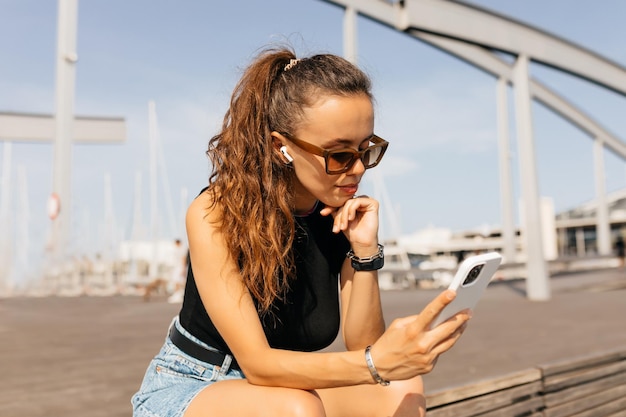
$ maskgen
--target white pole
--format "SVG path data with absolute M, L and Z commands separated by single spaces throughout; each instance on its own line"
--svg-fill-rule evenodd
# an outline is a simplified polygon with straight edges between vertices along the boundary
M 71 213 L 71 145 L 73 133 L 74 105 L 75 75 L 75 66 L 77 61 L 76 44 L 77 20 L 77 0 L 59 0 L 58 5 L 57 51 L 56 68 L 56 128 L 54 148 L 53 173 L 53 192 L 58 196 L 60 203 L 60 211 L 57 217 L 53 220 L 52 229 L 52 250 L 58 261 L 65 256 L 68 248 Z
M 142 234 L 142 229 L 143 229 L 141 220 L 142 218 L 142 173 L 138 170 L 135 174 L 134 200 L 133 203 L 133 216 L 131 236 L 131 241 L 136 241 L 143 237 Z
M 12 269 L 12 257 L 10 248 L 12 244 L 12 230 L 9 211 L 10 207 L 11 189 L 12 142 L 5 140 L 3 148 L 3 156 L 2 173 L 0 195 L 0 231 L 2 231 L 0 234 L 0 294 L 10 286 L 9 279 L 10 273 Z
M 391 200 L 387 191 L 382 174 L 378 171 L 374 170 L 371 174 L 374 183 L 375 197 L 380 203 L 381 207 L 381 213 L 386 214 L 386 219 L 389 223 L 389 235 L 385 236 L 385 231 L 381 230 L 381 235 L 392 241 L 396 241 L 400 237 L 401 231 L 399 217 L 396 211 L 392 205 Z M 381 222 L 382 227 L 386 222 Z
M 104 176 L 104 204 L 105 240 L 105 249 L 102 261 L 105 267 L 104 285 L 107 291 L 111 291 L 114 289 L 113 274 L 113 267 L 116 257 L 114 250 L 116 246 L 117 240 L 116 236 L 117 232 L 117 228 L 114 214 L 112 188 L 111 181 L 111 176 L 108 171 Z
M 386 231 L 384 230 L 385 222 L 381 222 L 381 226 L 380 235 L 392 240 L 396 240 L 401 234 L 400 223 L 398 219 L 398 215 L 393 208 L 385 186 L 382 174 L 375 170 L 371 173 L 374 184 L 375 197 L 382 203 L 382 213 L 386 212 L 389 223 L 390 231 L 391 236 L 386 236 Z M 358 60 L 357 55 L 358 55 L 357 14 L 356 9 L 351 6 L 347 6 L 344 13 L 343 26 L 343 36 L 344 56 L 347 60 L 356 65 Z
M 16 215 L 16 272 L 14 286 L 21 286 L 25 284 L 29 265 L 29 258 L 28 254 L 30 247 L 29 237 L 30 207 L 28 193 L 28 186 L 27 175 L 25 166 L 21 165 L 17 169 L 18 197 L 18 209 Z
M 344 57 L 353 64 L 357 64 L 357 14 L 355 8 L 348 5 L 345 10 L 343 23 L 344 23 L 343 39 Z
M 597 250 L 599 255 L 610 255 L 612 251 L 610 232 L 609 215 L 606 196 L 604 157 L 604 141 L 600 138 L 594 138 L 594 170 L 596 194 L 596 234 Z
M 150 235 L 152 242 L 152 253 L 149 271 L 149 275 L 151 279 L 156 278 L 158 271 L 157 249 L 158 227 L 158 211 L 157 184 L 158 178 L 157 165 L 158 161 L 157 136 L 158 135 L 156 115 L 156 110 L 154 101 L 149 101 L 149 121 L 150 177 Z
M 5 140 L 3 148 L 2 176 L 0 185 L 1 189 L 0 198 L 0 219 L 2 222 L 2 226 L 8 225 L 9 204 L 10 198 L 10 191 L 12 163 L 12 142 Z M 0 234 L 0 238 L 6 237 L 7 232 Z M 2 229 L 6 231 L 8 229 Z
M 178 220 L 177 227 L 178 225 L 177 232 L 177 236 L 180 236 L 182 240 L 186 233 L 185 221 L 188 202 L 188 190 L 186 187 L 182 187 L 180 193 L 180 198 L 179 215 L 177 219 Z
M 158 160 L 158 164 L 163 190 L 170 227 L 170 231 L 175 234 L 178 230 L 176 226 L 176 217 L 175 217 L 169 181 L 169 177 L 166 163 L 158 129 L 158 123 L 155 123 L 156 135 L 156 152 Z
M 104 175 L 104 224 L 105 228 L 104 235 L 104 257 L 107 261 L 111 259 L 112 254 L 112 250 L 114 247 L 116 226 L 115 222 L 113 204 L 111 177 L 111 173 L 107 172 Z
M 501 76 L 497 82 L 497 103 L 498 135 L 500 188 L 501 213 L 503 248 L 503 255 L 506 262 L 514 263 L 516 256 L 514 214 L 514 203 L 512 189 L 511 160 L 509 133 L 508 103 L 507 96 L 507 81 Z
M 544 256 L 542 237 L 541 216 L 537 177 L 535 163 L 535 153 L 533 137 L 531 99 L 529 87 L 529 58 L 524 54 L 518 56 L 514 68 L 516 114 L 517 122 L 519 159 L 524 221 L 524 236 L 527 255 L 527 297 L 532 300 L 541 301 L 550 299 L 550 289 L 546 262 Z
M 145 237 L 143 236 L 142 215 L 142 175 L 141 171 L 137 170 L 135 176 L 132 225 L 129 248 L 129 278 L 131 282 L 136 282 L 138 273 L 136 254 L 136 248 L 140 239 Z

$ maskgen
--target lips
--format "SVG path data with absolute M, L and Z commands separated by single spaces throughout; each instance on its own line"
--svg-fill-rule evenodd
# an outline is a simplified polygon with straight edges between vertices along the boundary
M 337 187 L 342 190 L 344 193 L 349 194 L 356 194 L 356 193 L 358 190 L 358 183 L 356 184 L 351 184 L 340 186 Z

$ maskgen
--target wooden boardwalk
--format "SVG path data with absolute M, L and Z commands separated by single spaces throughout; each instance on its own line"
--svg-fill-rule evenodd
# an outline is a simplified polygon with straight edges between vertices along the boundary
M 179 306 L 167 303 L 162 297 L 144 303 L 140 297 L 114 296 L 110 297 L 60 297 L 0 299 L 0 417 L 126 417 L 131 416 L 130 398 L 139 385 L 148 362 L 160 347 L 171 318 L 177 314 Z M 525 299 L 523 282 L 498 283 L 490 286 L 461 342 L 452 350 L 441 357 L 434 371 L 424 377 L 428 393 L 442 389 L 500 376 L 556 360 L 626 347 L 626 272 L 609 269 L 561 276 L 551 280 L 552 300 L 545 302 L 532 302 Z M 386 318 L 389 323 L 393 318 L 416 313 L 436 294 L 437 290 L 384 291 L 383 298 Z M 340 343 L 335 343 L 328 350 L 341 349 Z

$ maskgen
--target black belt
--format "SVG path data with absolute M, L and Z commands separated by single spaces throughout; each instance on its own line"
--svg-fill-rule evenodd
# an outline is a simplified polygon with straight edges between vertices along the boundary
M 173 344 L 186 354 L 204 362 L 206 362 L 218 366 L 222 366 L 227 356 L 231 356 L 232 360 L 229 369 L 241 370 L 234 357 L 220 352 L 208 349 L 201 345 L 191 340 L 184 335 L 177 329 L 175 324 L 172 324 L 169 333 L 169 337 Z

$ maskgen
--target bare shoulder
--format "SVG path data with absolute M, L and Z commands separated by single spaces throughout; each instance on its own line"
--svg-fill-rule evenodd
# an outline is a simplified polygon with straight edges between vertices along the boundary
M 186 218 L 187 226 L 203 228 L 205 227 L 214 228 L 219 219 L 219 210 L 213 202 L 210 194 L 206 192 L 203 192 L 192 201 L 187 211 Z
M 215 244 L 222 244 L 220 225 L 220 218 L 221 218 L 219 206 L 213 203 L 212 197 L 210 193 L 204 192 L 195 198 L 188 208 L 186 216 L 186 226 L 190 247 L 193 253 L 194 248 L 206 247 L 211 247 L 215 248 Z
M 228 246 L 221 229 L 221 213 L 219 204 L 214 204 L 210 193 L 205 192 L 194 199 L 187 210 L 186 223 L 190 254 L 197 283 L 210 281 L 209 277 L 220 276 L 225 266 L 232 267 L 233 263 L 229 253 Z

